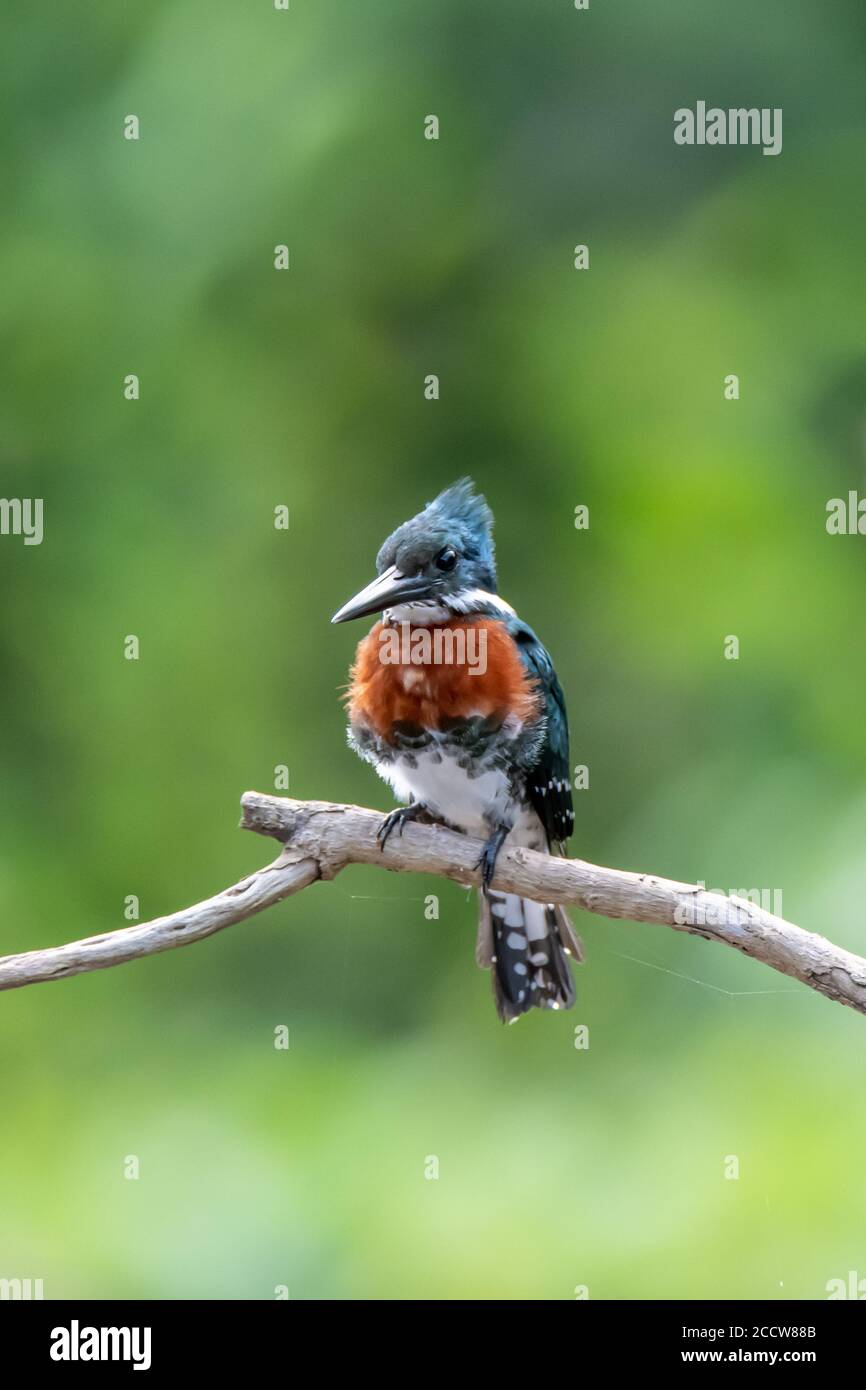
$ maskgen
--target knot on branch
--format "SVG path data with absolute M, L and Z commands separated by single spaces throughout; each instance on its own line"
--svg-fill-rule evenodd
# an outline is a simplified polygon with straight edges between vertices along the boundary
M 242 813 L 240 827 L 278 840 L 284 847 L 279 863 L 290 864 L 310 860 L 315 861 L 321 880 L 331 881 L 350 861 L 346 853 L 311 823 L 318 816 L 352 809 L 331 803 L 302 802 L 287 798 L 276 799 L 250 790 L 242 795 L 241 802 Z

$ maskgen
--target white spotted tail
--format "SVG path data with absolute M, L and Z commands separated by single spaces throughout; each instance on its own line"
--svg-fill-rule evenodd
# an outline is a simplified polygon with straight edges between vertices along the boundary
M 583 946 L 563 908 L 492 890 L 480 895 L 480 912 L 476 956 L 479 965 L 492 970 L 493 993 L 499 1017 L 505 1022 L 512 1022 L 533 1007 L 567 1009 L 575 1002 L 575 990 L 569 957 L 580 963 L 584 958 Z

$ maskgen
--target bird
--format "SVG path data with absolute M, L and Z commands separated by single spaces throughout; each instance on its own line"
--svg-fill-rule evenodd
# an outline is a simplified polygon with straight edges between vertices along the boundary
M 349 745 L 389 784 L 401 805 L 384 817 L 377 834 L 381 848 L 410 821 L 440 824 L 483 840 L 476 961 L 491 972 L 495 1006 L 501 1021 L 511 1023 L 533 1008 L 568 1009 L 576 1000 L 570 960 L 583 961 L 583 947 L 563 907 L 527 899 L 492 887 L 497 857 L 503 846 L 519 846 L 561 856 L 574 827 L 569 761 L 569 733 L 565 701 L 552 659 L 535 633 L 498 593 L 491 509 L 470 478 L 449 486 L 384 541 L 376 558 L 376 577 L 333 615 L 332 624 L 382 614 L 357 647 L 346 694 Z

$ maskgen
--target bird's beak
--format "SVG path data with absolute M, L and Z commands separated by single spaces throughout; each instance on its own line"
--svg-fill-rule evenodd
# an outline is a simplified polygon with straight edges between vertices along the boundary
M 405 576 L 393 565 L 363 589 L 335 613 L 330 622 L 335 624 L 366 616 L 411 600 L 430 597 L 430 582 L 421 575 Z

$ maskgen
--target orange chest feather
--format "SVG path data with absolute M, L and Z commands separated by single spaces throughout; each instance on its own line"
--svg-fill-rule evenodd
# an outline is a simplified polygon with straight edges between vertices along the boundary
M 490 618 L 456 620 L 443 627 L 415 628 L 403 623 L 389 628 L 378 622 L 358 646 L 347 699 L 350 721 L 372 729 L 386 739 L 394 724 L 407 723 L 434 730 L 448 721 L 481 714 L 484 718 L 496 713 L 524 720 L 536 717 L 540 703 L 511 636 L 500 622 Z

